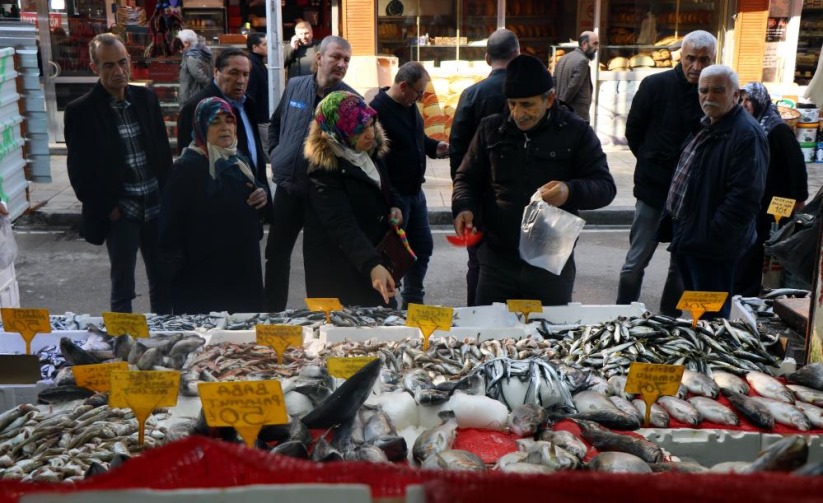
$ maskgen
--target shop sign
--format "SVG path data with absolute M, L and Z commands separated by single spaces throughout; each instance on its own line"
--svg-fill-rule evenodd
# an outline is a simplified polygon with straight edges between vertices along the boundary
M 35 24 L 36 27 L 39 27 L 38 18 L 37 12 L 26 12 L 24 11 L 20 13 L 20 21 Z M 49 29 L 54 30 L 60 27 L 62 23 L 62 13 L 49 13 Z

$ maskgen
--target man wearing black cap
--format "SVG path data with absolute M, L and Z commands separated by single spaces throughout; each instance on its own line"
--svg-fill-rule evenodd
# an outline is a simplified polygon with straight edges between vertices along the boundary
M 537 190 L 545 202 L 576 214 L 578 210 L 602 208 L 614 199 L 616 188 L 599 141 L 589 125 L 567 108 L 556 105 L 552 77 L 541 62 L 532 56 L 520 55 L 511 61 L 506 69 L 505 92 L 509 112 L 483 118 L 455 177 L 452 206 L 454 225 L 458 235 L 474 231 L 474 215 L 483 215 L 485 241 L 479 252 L 480 274 L 476 303 L 482 305 L 514 299 L 540 299 L 544 305 L 561 305 L 570 302 L 576 271 L 573 253 L 559 276 L 528 264 L 519 257 L 519 230 L 523 211 Z

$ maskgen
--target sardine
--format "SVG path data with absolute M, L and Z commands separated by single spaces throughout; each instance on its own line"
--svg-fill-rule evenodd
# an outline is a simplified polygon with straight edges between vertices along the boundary
M 480 457 L 471 452 L 462 450 L 444 450 L 446 451 L 436 452 L 426 458 L 420 466 L 424 469 L 432 469 L 462 471 L 470 471 L 479 472 L 486 471 L 487 467 Z
M 782 438 L 763 451 L 760 455 L 743 473 L 770 472 L 789 472 L 802 466 L 808 461 L 809 448 L 806 440 L 803 436 L 797 435 Z
M 723 392 L 737 412 L 750 423 L 756 427 L 770 430 L 773 429 L 775 420 L 767 407 L 753 400 L 748 396 L 723 388 Z
M 788 388 L 775 378 L 761 372 L 751 371 L 746 376 L 746 380 L 758 395 L 765 397 L 770 398 L 788 403 L 794 403 L 795 400 L 794 395 Z
M 656 428 L 669 428 L 670 419 L 669 415 L 664 408 L 656 403 L 653 403 L 651 409 L 650 418 L 650 422 L 649 426 Z M 631 404 L 638 410 L 645 421 L 646 403 L 640 399 L 634 399 Z
M 702 415 L 693 405 L 686 401 L 675 397 L 667 396 L 660 396 L 656 402 L 665 409 L 670 416 L 683 423 L 693 426 L 699 425 L 702 421 Z
M 706 375 L 686 368 L 684 371 L 681 382 L 692 394 L 712 398 L 717 398 L 719 391 L 717 383 Z
M 702 396 L 695 396 L 688 399 L 688 402 L 694 406 L 705 420 L 713 423 L 727 425 L 739 425 L 739 419 L 735 413 L 728 407 L 710 398 Z
M 538 432 L 545 424 L 548 416 L 546 410 L 535 404 L 528 403 L 516 407 L 508 416 L 508 427 L 511 432 L 521 437 L 531 436 Z
M 805 386 L 815 389 L 819 391 L 823 391 L 823 362 L 816 362 L 805 365 L 795 372 L 787 376 L 787 380 L 791 383 L 799 384 Z
M 750 399 L 765 406 L 772 415 L 777 423 L 793 427 L 799 430 L 804 431 L 811 429 L 811 423 L 803 411 L 791 404 L 770 398 L 755 396 Z
M 642 473 L 640 474 L 652 473 L 652 469 L 646 461 L 635 455 L 623 452 L 601 452 L 590 460 L 588 464 L 588 468 L 593 471 L 615 473 Z
M 450 410 L 444 410 L 438 414 L 443 421 L 442 425 L 423 431 L 417 438 L 414 443 L 412 451 L 414 460 L 421 464 L 427 457 L 436 452 L 440 452 L 451 449 L 456 436 L 457 422 L 454 412 Z

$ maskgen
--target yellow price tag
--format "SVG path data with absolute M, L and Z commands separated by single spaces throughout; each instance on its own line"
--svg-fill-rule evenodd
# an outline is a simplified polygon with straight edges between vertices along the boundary
M 630 367 L 625 386 L 626 393 L 637 393 L 641 394 L 646 405 L 645 426 L 649 426 L 651 407 L 661 395 L 671 396 L 676 395 L 679 389 L 684 369 L 683 365 L 668 365 L 652 364 L 633 362 Z
M 543 309 L 542 302 L 538 300 L 531 300 L 511 299 L 507 301 L 508 310 L 511 312 L 522 313 L 524 317 L 524 323 L 528 323 L 528 317 L 530 313 L 542 313 Z
M 378 358 L 374 357 L 361 356 L 363 357 L 349 357 L 335 358 L 337 357 L 328 358 L 326 362 L 329 375 L 338 378 L 347 379 L 358 372 L 363 366 Z
M 310 311 L 321 311 L 325 313 L 327 323 L 331 323 L 330 316 L 332 311 L 340 311 L 344 309 L 338 298 L 306 298 L 305 300 L 307 307 Z
M 796 200 L 788 198 L 778 197 L 773 197 L 767 210 L 767 214 L 772 214 L 775 218 L 775 220 L 778 224 L 782 217 L 790 217 L 793 212 Z
M 174 407 L 177 403 L 179 389 L 180 373 L 176 371 L 113 371 L 111 375 L 111 392 L 109 400 L 109 406 L 115 408 L 131 408 L 137 418 L 139 427 L 138 444 L 142 446 L 144 439 L 145 423 L 152 411 L 159 407 Z
M 253 447 L 263 425 L 276 424 L 284 424 L 289 422 L 280 382 L 275 380 L 259 381 L 219 382 L 199 383 L 198 388 L 206 421 L 210 427 L 233 427 L 239 432 L 247 446 Z
M 406 325 L 410 327 L 418 327 L 423 334 L 424 341 L 423 348 L 427 352 L 429 339 L 432 334 L 435 330 L 451 331 L 453 316 L 453 308 L 446 307 L 430 306 L 410 303 L 408 308 L 406 321 Z
M 677 309 L 691 312 L 693 320 L 692 326 L 696 328 L 699 318 L 706 312 L 717 312 L 721 310 L 728 296 L 728 292 L 685 291 L 682 295 L 676 307 Z
M 123 313 L 107 312 L 103 312 L 102 315 L 106 328 L 107 333 L 112 336 L 119 336 L 124 334 L 128 334 L 135 338 L 145 338 L 149 337 L 149 333 L 148 326 L 145 315 L 141 314 Z
M 43 309 L 1 308 L 0 313 L 1 313 L 5 331 L 19 333 L 25 342 L 26 350 L 26 354 L 31 354 L 31 342 L 37 333 L 51 333 L 51 327 L 48 309 Z
M 278 361 L 278 365 L 282 365 L 283 355 L 287 347 L 302 347 L 303 341 L 303 331 L 301 326 L 285 325 L 265 325 L 259 324 L 255 326 L 256 336 L 256 341 L 258 345 L 271 347 L 277 353 Z
M 111 373 L 115 371 L 128 371 L 128 362 L 116 362 L 110 363 L 83 365 L 76 365 L 72 367 L 72 371 L 78 386 L 85 387 L 100 392 L 106 392 L 111 390 Z

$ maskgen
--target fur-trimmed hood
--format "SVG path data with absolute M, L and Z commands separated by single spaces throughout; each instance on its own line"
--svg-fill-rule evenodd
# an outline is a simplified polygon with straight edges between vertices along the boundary
M 308 173 L 319 169 L 329 171 L 335 171 L 339 169 L 339 162 L 338 158 L 332 151 L 329 145 L 330 139 L 325 135 L 316 122 L 312 120 L 304 146 L 304 156 L 309 162 Z M 369 154 L 373 158 L 382 158 L 389 152 L 389 142 L 382 127 L 378 121 L 375 121 L 375 145 Z

